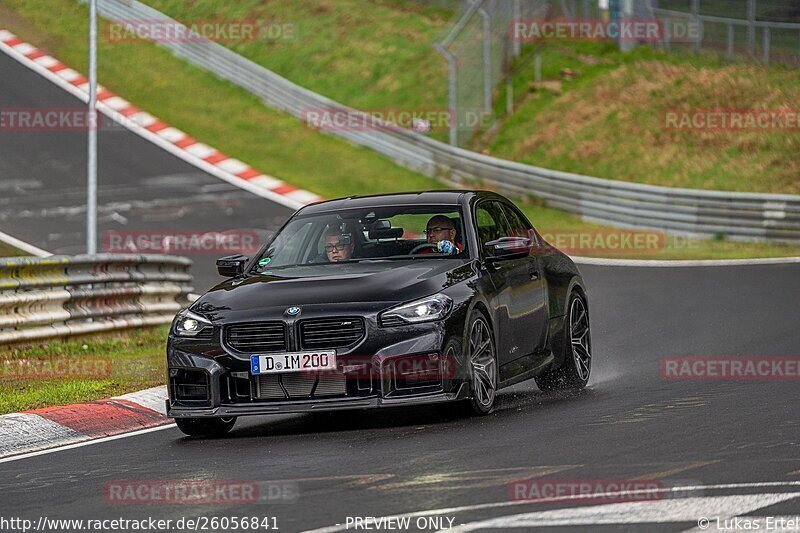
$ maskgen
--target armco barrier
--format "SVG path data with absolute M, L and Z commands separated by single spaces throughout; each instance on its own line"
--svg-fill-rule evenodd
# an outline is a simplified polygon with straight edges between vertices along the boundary
M 17 257 L 0 259 L 0 344 L 118 329 L 169 323 L 179 309 L 187 304 L 193 277 L 187 272 L 192 262 L 188 258 L 162 255 L 137 255 L 101 254 L 94 256 L 50 256 L 45 258 Z
M 495 158 L 451 146 L 408 130 L 381 128 L 369 130 L 334 129 L 331 133 L 384 154 L 399 164 L 456 185 L 490 187 L 516 197 L 527 196 L 543 199 L 546 204 L 593 220 L 625 226 L 634 226 L 709 236 L 721 234 L 734 239 L 800 241 L 800 196 L 682 189 L 622 182 L 555 171 Z M 179 57 L 243 88 L 260 97 L 266 105 L 302 118 L 304 111 L 324 109 L 353 113 L 357 111 L 299 86 L 216 43 L 208 41 L 159 43 Z M 168 21 L 172 24 L 179 24 L 160 12 L 134 0 L 99 0 L 98 7 L 101 15 L 114 20 Z

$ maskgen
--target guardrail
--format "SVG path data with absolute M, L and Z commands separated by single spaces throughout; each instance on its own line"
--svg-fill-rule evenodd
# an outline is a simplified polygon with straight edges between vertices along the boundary
M 187 273 L 192 261 L 184 256 L 100 254 L 93 256 L 50 256 L 45 258 L 17 257 L 0 259 L 0 344 L 4 344 L 118 329 L 155 325 L 169 323 L 177 312 L 188 303 L 188 296 L 191 291 L 192 275 Z
M 596 221 L 624 226 L 634 226 L 707 236 L 724 235 L 734 239 L 800 241 L 800 196 L 696 190 L 645 185 L 597 178 L 550 170 L 491 157 L 442 143 L 412 131 L 388 127 L 368 130 L 331 130 L 333 134 L 386 155 L 396 163 L 455 185 L 493 188 L 513 196 L 529 196 L 541 199 L 548 205 Z M 265 104 L 303 119 L 308 110 L 330 109 L 334 112 L 357 113 L 357 111 L 295 84 L 213 41 L 159 43 L 179 57 L 243 88 L 260 97 Z M 179 23 L 160 12 L 134 0 L 98 0 L 100 14 L 113 20 Z

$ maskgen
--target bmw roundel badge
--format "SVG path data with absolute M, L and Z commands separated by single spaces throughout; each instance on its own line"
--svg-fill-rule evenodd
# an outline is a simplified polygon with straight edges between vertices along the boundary
M 301 308 L 296 306 L 291 306 L 293 307 L 290 307 L 286 310 L 286 314 L 290 316 L 296 316 L 300 314 L 301 310 Z

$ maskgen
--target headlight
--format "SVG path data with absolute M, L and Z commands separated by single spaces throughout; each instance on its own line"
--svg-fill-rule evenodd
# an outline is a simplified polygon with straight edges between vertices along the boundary
M 192 337 L 198 335 L 203 329 L 212 327 L 212 324 L 204 318 L 188 310 L 184 310 L 177 315 L 174 324 L 173 330 L 175 334 L 179 336 Z
M 453 302 L 451 298 L 443 294 L 437 294 L 419 300 L 398 306 L 387 311 L 382 314 L 383 319 L 392 317 L 396 317 L 408 323 L 419 323 L 440 320 L 444 319 L 450 312 L 453 306 Z

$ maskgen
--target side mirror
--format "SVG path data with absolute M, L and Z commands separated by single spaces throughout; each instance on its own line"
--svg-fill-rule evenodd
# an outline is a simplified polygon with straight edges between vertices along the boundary
M 490 256 L 486 259 L 489 261 L 500 261 L 524 258 L 530 254 L 531 248 L 531 240 L 526 237 L 503 237 L 503 238 L 487 242 L 483 245 L 490 249 Z
M 245 266 L 249 259 L 245 256 L 241 254 L 237 254 L 217 259 L 216 264 L 218 272 L 222 277 L 235 277 L 244 273 Z

